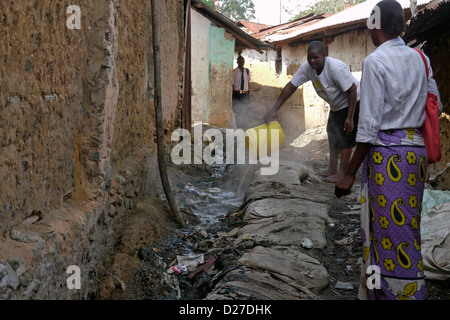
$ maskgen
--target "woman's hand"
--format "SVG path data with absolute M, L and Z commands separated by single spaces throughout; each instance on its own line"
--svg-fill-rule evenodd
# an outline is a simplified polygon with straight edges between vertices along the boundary
M 336 183 L 335 188 L 335 194 L 338 198 L 351 194 L 351 189 L 354 183 L 355 179 L 355 175 L 349 174 L 351 173 L 347 173 Z

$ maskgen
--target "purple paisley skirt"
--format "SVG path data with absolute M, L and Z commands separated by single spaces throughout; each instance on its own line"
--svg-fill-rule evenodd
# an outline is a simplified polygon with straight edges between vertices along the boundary
M 402 300 L 421 300 L 426 298 L 426 292 L 421 251 L 420 222 L 420 215 L 427 165 L 427 156 L 425 147 L 414 145 L 388 145 L 373 146 L 365 160 L 362 170 L 361 197 L 361 231 L 364 250 L 360 289 L 359 290 L 359 299 Z M 420 133 L 416 132 L 417 136 L 421 138 Z

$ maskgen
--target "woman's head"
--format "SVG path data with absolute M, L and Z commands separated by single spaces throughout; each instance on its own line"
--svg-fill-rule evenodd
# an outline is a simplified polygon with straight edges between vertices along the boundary
M 377 46 L 384 42 L 383 40 L 396 38 L 400 36 L 404 31 L 405 27 L 405 22 L 403 9 L 399 3 L 394 0 L 384 0 L 377 3 L 369 19 L 379 19 L 379 21 L 374 21 L 376 22 L 371 24 L 376 26 L 370 29 L 371 36 L 374 43 Z M 383 34 L 380 34 L 380 29 Z
M 391 37 L 397 37 L 401 35 L 404 31 L 405 27 L 405 22 L 403 9 L 397 1 L 393 0 L 383 0 L 376 5 L 380 8 L 381 18 L 381 29 Z

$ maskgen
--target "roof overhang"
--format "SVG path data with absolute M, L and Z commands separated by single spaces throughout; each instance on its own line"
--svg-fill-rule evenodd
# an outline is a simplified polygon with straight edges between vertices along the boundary
M 210 8 L 199 0 L 192 0 L 192 8 L 194 9 L 220 27 L 224 28 L 228 32 L 234 36 L 236 40 L 236 46 L 239 47 L 253 49 L 261 54 L 264 52 L 261 50 L 267 50 L 272 49 L 275 47 L 268 43 L 263 42 L 253 37 L 242 30 L 231 20 L 225 16 L 218 12 Z
M 368 0 L 364 2 L 350 7 L 329 17 L 318 21 L 311 25 L 291 34 L 285 35 L 280 34 L 267 37 L 265 40 L 276 45 L 277 48 L 290 44 L 305 42 L 336 36 L 349 31 L 368 28 L 367 27 L 366 23 L 372 9 L 379 0 Z M 411 13 L 408 0 L 401 0 L 397 1 L 404 7 L 405 21 L 409 20 L 411 16 Z M 417 0 L 419 10 L 432 1 L 433 0 Z
M 450 13 L 450 1 L 434 1 L 426 6 L 413 17 L 411 19 L 408 27 L 403 38 L 407 43 L 415 39 L 420 42 L 425 41 L 429 34 L 439 34 L 439 31 L 448 32 L 450 25 L 450 21 L 449 17 Z

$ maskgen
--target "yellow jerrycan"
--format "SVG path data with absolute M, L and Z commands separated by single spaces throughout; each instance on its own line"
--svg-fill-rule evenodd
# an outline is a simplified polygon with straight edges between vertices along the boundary
M 277 151 L 283 149 L 286 145 L 284 133 L 278 121 L 273 121 L 268 124 L 263 124 L 253 128 L 247 129 L 245 132 L 245 143 L 248 150 L 252 158 L 258 160 L 261 155 L 264 155 L 264 150 L 268 151 L 265 155 L 270 156 L 273 151 Z M 276 132 L 278 133 L 278 137 L 277 141 L 272 141 L 272 135 L 276 140 Z M 272 150 L 272 146 L 273 146 L 275 150 Z M 261 150 L 263 153 L 259 154 Z

